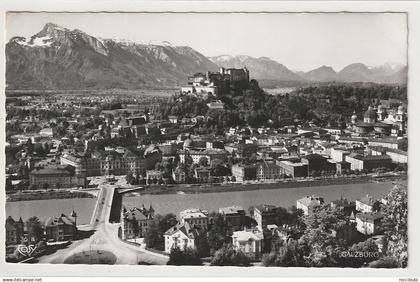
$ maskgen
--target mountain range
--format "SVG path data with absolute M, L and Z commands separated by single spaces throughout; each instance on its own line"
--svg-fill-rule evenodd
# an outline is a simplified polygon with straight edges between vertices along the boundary
M 294 72 L 283 65 L 266 57 L 255 58 L 248 56 L 241 55 L 237 56 L 221 55 L 222 56 L 210 57 L 210 60 L 220 66 L 227 67 L 234 67 L 236 68 L 246 66 L 249 70 L 252 77 L 256 79 L 265 79 L 283 81 L 322 82 L 332 81 L 345 82 L 366 82 L 389 83 L 406 83 L 407 79 L 407 67 L 403 65 L 387 63 L 381 66 L 373 67 L 369 67 L 361 63 L 356 63 L 348 65 L 338 72 L 329 66 L 323 66 L 307 72 L 298 71 Z
M 348 65 L 337 73 L 332 67 L 325 66 L 306 72 L 294 72 L 278 62 L 266 57 L 255 58 L 248 56 L 235 56 L 225 55 L 209 58 L 188 46 L 172 46 L 169 42 L 155 43 L 139 43 L 127 40 L 103 39 L 89 35 L 78 29 L 70 30 L 52 23 L 47 23 L 40 32 L 28 38 L 17 36 L 10 39 L 6 46 L 6 84 L 8 89 L 109 89 L 113 88 L 128 89 L 177 87 L 186 83 L 187 77 L 197 72 L 215 71 L 222 67 L 230 67 L 241 68 L 245 66 L 249 69 L 251 78 L 274 81 L 280 85 L 285 82 L 310 83 L 314 82 L 335 81 L 351 82 L 356 81 L 386 83 L 405 83 L 407 79 L 407 67 L 399 64 L 387 64 L 373 68 L 360 63 Z
M 102 39 L 91 36 L 79 30 L 70 30 L 48 22 L 40 32 L 29 38 L 19 37 L 13 37 L 6 45 L 6 83 L 8 89 L 105 89 L 110 88 L 133 89 L 145 87 L 154 87 L 160 85 L 167 87 L 175 87 L 184 82 L 187 76 L 196 72 L 215 71 L 219 67 L 198 52 L 187 46 L 172 46 L 166 42 L 161 45 L 149 44 L 142 44 L 129 41 L 122 41 L 111 39 Z

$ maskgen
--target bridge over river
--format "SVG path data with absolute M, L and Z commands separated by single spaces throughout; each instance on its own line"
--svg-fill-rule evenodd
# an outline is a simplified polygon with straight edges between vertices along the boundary
M 122 194 L 128 191 L 120 190 L 112 185 L 104 184 L 100 188 L 94 210 L 89 224 L 77 227 L 81 231 L 92 231 L 94 234 L 87 238 L 74 241 L 71 245 L 64 249 L 59 250 L 53 254 L 39 258 L 39 263 L 66 263 L 66 260 L 73 256 L 83 254 L 88 255 L 95 251 L 99 253 L 104 252 L 109 252 L 117 257 L 115 264 L 136 264 L 142 263 L 158 265 L 166 264 L 168 257 L 164 255 L 148 251 L 142 247 L 136 246 L 123 242 L 118 236 L 118 230 L 120 226 L 120 215 L 122 200 Z

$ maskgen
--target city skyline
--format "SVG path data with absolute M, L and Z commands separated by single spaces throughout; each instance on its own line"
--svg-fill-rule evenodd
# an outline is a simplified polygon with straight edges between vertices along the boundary
M 29 37 L 39 32 L 46 23 L 51 22 L 69 29 L 79 29 L 95 37 L 126 39 L 141 43 L 154 43 L 167 41 L 174 45 L 181 46 L 187 45 L 208 57 L 223 55 L 246 55 L 254 57 L 268 57 L 296 71 L 308 71 L 324 65 L 332 66 L 337 72 L 350 63 L 363 63 L 369 66 L 375 66 L 391 63 L 407 64 L 407 29 L 406 14 L 402 13 L 267 13 L 246 14 L 242 13 L 229 14 L 165 13 L 163 21 L 160 13 L 131 13 L 127 14 L 115 13 L 8 13 L 6 20 L 7 40 L 14 36 L 22 36 Z M 259 30 L 250 36 L 250 30 Z M 154 28 L 131 28 L 147 26 Z M 221 42 L 221 44 L 208 44 L 212 42 Z

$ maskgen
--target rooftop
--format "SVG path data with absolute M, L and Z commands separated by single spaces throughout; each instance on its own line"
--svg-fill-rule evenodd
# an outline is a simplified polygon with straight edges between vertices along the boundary
M 204 155 L 219 154 L 223 154 L 227 152 L 223 149 L 219 149 L 215 148 L 213 149 L 201 149 L 203 150 L 195 149 L 190 149 L 189 148 L 188 153 L 191 155 L 199 155 L 206 154 Z M 186 150 L 182 150 L 181 149 L 180 154 L 184 154 L 188 152 L 187 151 Z
M 406 141 L 406 139 L 402 138 L 401 139 L 395 138 L 370 138 L 369 137 L 368 142 L 374 142 L 387 143 L 398 144 Z
M 71 175 L 71 172 L 61 167 L 45 167 L 47 168 L 37 169 L 36 169 L 30 172 L 30 174 L 37 175 Z
M 305 164 L 301 162 L 294 162 L 286 160 L 281 160 L 280 163 L 286 164 L 286 165 L 294 167 L 298 167 L 306 165 L 307 164 Z
M 371 196 L 369 195 L 364 196 L 366 197 L 357 200 L 357 201 L 362 203 L 368 205 L 372 206 L 374 203 L 379 202 Z
M 247 242 L 252 240 L 259 241 L 264 239 L 263 233 L 259 231 L 255 230 L 251 231 L 242 230 L 244 231 L 239 231 L 233 232 L 232 238 L 236 238 L 239 242 Z
M 124 214 L 124 218 L 127 220 L 146 220 L 151 218 L 146 210 L 141 210 L 137 208 L 132 208 Z
M 373 213 L 358 213 L 356 214 L 356 218 L 358 218 L 362 221 L 375 221 L 382 218 L 384 216 L 380 213 L 375 212 Z
M 301 157 L 303 158 L 301 159 L 316 160 L 323 160 L 326 158 L 321 155 L 317 154 L 309 154 Z
M 408 153 L 405 151 L 397 149 L 387 147 L 377 146 L 370 146 L 369 148 L 374 151 L 383 152 L 390 152 L 403 155 L 406 156 L 408 156 Z
M 238 212 L 242 212 L 245 210 L 242 207 L 238 206 L 231 206 L 229 207 L 224 207 L 219 209 L 219 213 L 224 214 L 237 214 Z
M 254 207 L 254 209 L 259 211 L 262 212 L 276 212 L 274 211 L 278 208 L 277 207 L 273 205 L 263 204 L 264 205 L 259 205 Z
M 180 212 L 180 217 L 185 219 L 190 218 L 207 218 L 208 214 L 209 213 L 205 210 L 203 210 L 196 208 L 190 208 L 192 209 L 187 209 Z
M 164 233 L 164 235 L 168 235 L 170 236 L 174 234 L 179 231 L 186 235 L 188 237 L 192 239 L 194 239 L 197 235 L 198 237 L 198 233 L 197 229 L 192 226 L 187 222 L 183 222 L 185 223 L 179 223 L 176 225 L 172 227 Z
M 53 218 L 49 217 L 46 221 L 45 226 L 63 225 L 73 225 L 74 223 L 74 221 L 65 215 L 63 214 L 62 213 L 60 217 L 55 217 Z
M 365 156 L 357 154 L 358 155 L 354 155 L 353 158 L 356 159 L 363 161 L 367 161 L 382 160 L 391 160 L 391 157 L 387 155 L 371 155 Z
M 318 196 L 313 195 L 311 196 L 305 196 L 304 198 L 297 200 L 298 202 L 307 207 L 314 206 L 318 206 L 324 203 L 324 199 L 323 198 Z

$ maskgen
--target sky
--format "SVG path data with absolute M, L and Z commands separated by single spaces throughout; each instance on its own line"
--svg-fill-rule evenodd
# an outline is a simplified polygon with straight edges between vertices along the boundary
M 178 46 L 189 46 L 206 56 L 229 55 L 248 55 L 254 57 L 268 57 L 281 63 L 295 71 L 307 71 L 324 65 L 332 66 L 337 72 L 350 63 L 363 63 L 369 66 L 377 66 L 388 62 L 406 64 L 407 56 L 407 14 L 399 13 L 220 13 L 216 14 L 204 13 L 8 13 L 6 20 L 6 30 L 7 40 L 14 36 L 30 37 L 40 31 L 46 23 L 51 22 L 70 29 L 79 29 L 93 36 L 104 38 L 128 39 L 136 42 L 151 43 L 166 41 Z

